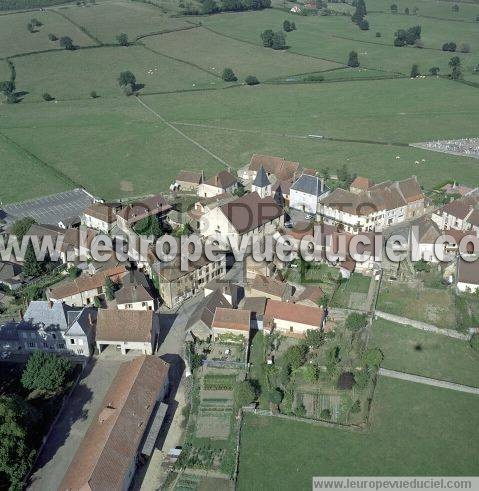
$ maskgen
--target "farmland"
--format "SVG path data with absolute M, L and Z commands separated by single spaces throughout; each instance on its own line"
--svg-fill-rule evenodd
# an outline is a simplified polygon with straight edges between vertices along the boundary
M 403 178 L 414 173 L 427 189 L 454 176 L 451 169 L 459 170 L 464 184 L 477 183 L 479 170 L 476 159 L 434 153 L 408 146 L 411 142 L 476 136 L 475 129 L 478 125 L 477 88 L 443 78 L 408 79 L 412 63 L 417 63 L 424 74 L 435 65 L 443 76 L 448 74 L 451 54 L 441 51 L 442 42 L 469 43 L 471 53 L 460 53 L 465 80 L 478 79 L 472 69 L 477 62 L 475 41 L 477 5 L 463 4 L 458 12 L 452 12 L 449 4 L 428 0 L 420 2 L 418 15 L 405 16 L 402 9 L 415 6 L 413 0 L 400 4 L 400 14 L 390 14 L 389 3 L 379 0 L 368 3 L 370 31 L 361 31 L 344 15 L 298 17 L 280 10 L 281 3 L 263 11 L 180 17 L 176 2 L 157 2 L 160 7 L 141 3 L 106 0 L 80 7 L 72 4 L 33 13 L 16 13 L 0 16 L 0 78 L 10 78 L 7 57 L 14 63 L 21 101 L 17 104 L 2 104 L 0 114 L 1 152 L 10 162 L 18 162 L 18 170 L 9 170 L 9 174 L 23 176 L 24 186 L 13 188 L 8 178 L 0 182 L 0 200 L 11 201 L 81 185 L 103 198 L 110 199 L 165 190 L 181 168 L 204 169 L 208 176 L 224 167 L 223 162 L 235 169 L 245 165 L 253 153 L 280 155 L 314 168 L 335 170 L 345 162 L 353 172 L 367 175 L 376 180 Z M 296 21 L 297 30 L 287 34 L 288 49 L 280 52 L 261 46 L 260 34 L 265 28 L 279 29 L 286 18 Z M 424 49 L 411 47 L 397 48 L 392 46 L 394 30 L 421 24 Z M 132 70 L 141 89 L 140 98 L 156 115 L 133 98 L 125 97 L 117 82 L 120 71 Z M 57 41 L 49 41 L 48 34 L 71 36 L 78 50 L 62 51 Z M 239 82 L 231 84 L 221 81 L 221 73 L 226 66 L 234 70 Z M 345 66 L 351 49 L 357 50 L 361 66 L 353 69 Z M 125 31 L 133 45 L 124 48 L 116 44 L 116 35 Z M 34 17 L 43 22 L 36 33 L 29 33 L 25 25 Z M 247 75 L 256 75 L 262 83 L 253 87 L 241 85 Z M 321 75 L 323 82 L 303 83 L 309 74 Z M 351 11 L 350 5 L 330 4 L 331 10 Z M 46 91 L 56 100 L 47 102 L 42 99 Z M 165 124 L 165 119 L 182 133 Z M 91 98 L 92 90 L 100 97 Z M 322 140 L 308 135 L 322 135 Z
M 323 427 L 271 417 L 245 415 L 241 441 L 238 489 L 310 489 L 312 476 L 377 475 L 389 476 L 422 475 L 477 475 L 477 459 L 475 446 L 462 445 L 464 441 L 470 441 L 477 437 L 479 400 L 476 395 L 462 393 L 420 385 L 409 382 L 381 378 L 376 389 L 372 410 L 371 428 L 364 433 Z M 295 461 L 299 465 L 292 465 L 292 455 Z M 452 414 L 461 416 L 451 419 Z

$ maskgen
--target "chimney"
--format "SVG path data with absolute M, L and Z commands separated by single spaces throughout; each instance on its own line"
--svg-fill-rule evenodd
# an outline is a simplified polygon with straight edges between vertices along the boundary
M 91 311 L 89 311 L 88 314 L 88 321 L 90 325 L 93 325 L 93 319 Z
M 51 309 L 53 308 L 53 302 L 54 301 L 50 300 L 48 302 L 48 308 Z
M 24 319 L 24 314 L 23 309 L 20 309 L 19 313 L 21 321 L 25 320 Z

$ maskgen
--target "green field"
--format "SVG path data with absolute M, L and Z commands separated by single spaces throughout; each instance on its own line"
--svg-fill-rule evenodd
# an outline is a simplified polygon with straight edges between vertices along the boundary
M 275 418 L 250 415 L 245 416 L 241 440 L 238 490 L 256 489 L 301 490 L 311 489 L 312 476 L 349 476 L 353 475 L 380 476 L 478 475 L 476 440 L 479 436 L 479 396 L 456 392 L 397 380 L 381 378 L 376 389 L 372 410 L 371 428 L 364 432 L 327 428 Z
M 74 22 L 86 28 L 91 34 L 104 43 L 115 43 L 117 35 L 123 32 L 127 34 L 130 41 L 134 41 L 137 36 L 187 27 L 190 25 L 184 19 L 172 18 L 164 14 L 160 9 L 144 3 L 136 2 L 113 2 L 108 1 L 83 8 L 73 6 L 61 9 L 62 13 Z
M 423 71 L 437 64 L 446 75 L 451 54 L 436 49 L 445 41 L 471 44 L 471 54 L 460 54 L 466 78 L 479 80 L 471 71 L 477 61 L 477 23 L 473 22 L 479 5 L 462 4 L 458 13 L 451 12 L 451 3 L 421 0 L 418 15 L 390 14 L 388 1 L 380 0 L 367 1 L 371 30 L 362 32 L 346 16 L 294 16 L 278 9 L 194 17 L 169 16 L 179 12 L 177 3 L 158 0 L 159 7 L 138 2 L 104 0 L 84 7 L 71 4 L 41 12 L 0 15 L 0 57 L 53 49 L 57 51 L 11 58 L 17 73 L 16 84 L 23 97 L 20 104 L 0 106 L 0 131 L 26 151 L 15 156 L 33 171 L 22 174 L 36 177 L 15 190 L 6 178 L 0 182 L 0 200 L 16 200 L 79 184 L 105 199 L 164 191 L 181 168 L 203 168 L 208 175 L 223 167 L 221 159 L 234 169 L 247 165 L 253 153 L 279 155 L 317 169 L 328 167 L 334 171 L 346 162 L 352 172 L 366 175 L 376 180 L 397 179 L 416 174 L 426 189 L 460 174 L 462 183 L 475 185 L 479 179 L 479 162 L 475 159 L 439 154 L 407 146 L 411 142 L 476 136 L 479 119 L 477 88 L 441 78 L 408 79 L 411 63 L 418 63 Z M 294 19 L 298 30 L 287 34 L 288 51 L 280 52 L 262 47 L 259 35 L 264 28 L 279 30 L 285 18 Z M 117 83 L 118 74 L 131 69 L 141 87 L 142 101 L 185 134 L 179 134 L 133 98 L 125 97 Z M 420 23 L 425 49 L 392 47 L 393 31 Z M 226 65 L 234 69 L 241 83 L 245 76 L 254 73 L 263 83 L 256 87 L 226 85 L 219 76 Z M 48 33 L 71 36 L 80 49 L 68 53 L 48 40 Z M 97 45 L 114 43 L 118 33 L 125 31 L 133 42 L 136 37 L 151 33 L 130 47 Z M 358 50 L 361 67 L 353 70 L 345 66 L 350 49 Z M 34 16 L 44 23 L 37 34 L 29 34 L 25 25 Z M 33 185 L 43 166 L 63 179 L 43 177 L 44 185 Z M 320 83 L 303 83 L 305 74 L 320 73 L 324 80 Z M 5 80 L 11 75 L 5 61 L 0 61 L 0 77 Z M 42 96 L 47 91 L 57 102 L 44 102 Z M 350 9 L 346 4 L 330 4 L 331 9 Z M 399 6 L 401 12 L 415 3 L 410 0 Z M 95 90 L 100 98 L 93 100 L 89 94 Z M 437 10 L 440 20 L 428 18 Z M 323 140 L 308 135 L 323 135 Z
M 396 324 L 379 318 L 373 323 L 372 332 L 372 343 L 380 347 L 384 355 L 383 367 L 395 370 L 471 386 L 479 387 L 479 355 L 473 351 L 467 342 L 432 333 L 421 331 L 415 328 Z
M 48 34 L 53 33 L 59 38 L 63 36 L 70 36 L 76 46 L 89 46 L 96 43 L 78 28 L 54 12 L 48 11 L 44 12 L 36 11 L 37 12 L 22 13 L 0 16 L 0 58 L 37 51 L 56 49 L 61 49 L 59 45 L 58 41 L 53 42 L 48 40 Z M 31 33 L 27 32 L 27 25 L 33 18 L 37 18 L 44 26 L 39 27 L 37 32 Z

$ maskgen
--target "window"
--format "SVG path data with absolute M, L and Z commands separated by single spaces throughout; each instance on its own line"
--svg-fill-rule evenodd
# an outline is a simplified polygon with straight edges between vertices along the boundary
M 58 345 L 58 349 L 65 349 L 65 344 L 63 343 L 59 343 Z
M 295 331 L 294 330 L 293 326 L 290 326 L 290 331 L 291 333 Z
M 78 349 L 77 352 L 79 354 L 83 354 L 83 349 Z
M 55 339 L 56 339 L 56 336 L 53 332 L 52 334 L 52 338 Z
M 70 344 L 74 345 L 75 343 L 75 339 L 71 338 L 70 340 Z
M 35 348 L 35 346 L 36 346 L 34 342 L 29 342 L 28 345 L 29 348 Z
M 43 347 L 46 348 L 48 347 L 48 344 L 45 342 L 43 342 Z

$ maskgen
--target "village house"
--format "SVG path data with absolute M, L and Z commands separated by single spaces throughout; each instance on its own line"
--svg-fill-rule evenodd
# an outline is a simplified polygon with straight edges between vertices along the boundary
M 432 213 L 431 217 L 441 230 L 447 230 L 452 229 L 466 231 L 473 230 L 477 234 L 479 231 L 479 196 L 474 196 L 452 201 L 448 203 Z
M 209 179 L 201 183 L 198 187 L 197 195 L 201 197 L 212 197 L 226 193 L 233 193 L 238 186 L 238 182 L 237 178 L 228 171 L 223 170 Z
M 243 181 L 251 183 L 255 180 L 256 176 L 259 171 L 260 167 L 263 167 L 269 180 L 273 183 L 279 181 L 289 181 L 300 175 L 303 170 L 299 162 L 288 161 L 283 158 L 265 155 L 254 154 L 251 158 L 249 165 L 245 168 L 239 170 L 238 175 Z
M 13 291 L 21 287 L 23 281 L 22 266 L 14 262 L 8 261 L 0 261 L 0 284 L 8 288 Z
M 227 280 L 218 280 L 214 280 L 208 283 L 205 287 L 205 297 L 218 290 L 228 301 L 233 307 L 233 308 L 237 308 L 239 303 L 243 299 L 244 295 L 244 288 L 241 286 L 231 281 Z
M 418 218 L 424 214 L 424 196 L 416 176 L 404 180 L 394 182 L 388 181 L 369 187 L 367 191 L 358 192 L 358 187 L 353 188 L 355 192 L 338 188 L 325 197 L 321 199 L 318 212 L 326 223 L 343 226 L 345 231 L 355 234 L 364 231 L 380 231 L 385 228 Z
M 155 310 L 155 297 L 151 287 L 145 274 L 137 270 L 131 270 L 122 280 L 122 286 L 119 290 L 115 292 L 115 299 L 118 310 Z
M 262 198 L 256 192 L 250 193 L 216 208 L 207 213 L 200 218 L 200 232 L 203 237 L 216 241 L 224 247 L 228 247 L 228 238 L 237 244 L 241 238 L 246 235 L 250 240 L 251 245 L 254 241 L 263 240 L 265 236 L 273 234 L 277 228 L 283 224 L 284 216 L 282 208 L 276 204 L 271 197 Z
M 198 199 L 194 204 L 192 209 L 188 210 L 186 214 L 191 222 L 194 222 L 193 229 L 199 229 L 200 225 L 200 218 L 207 213 L 216 208 L 228 202 L 232 201 L 237 198 L 233 194 L 229 193 L 222 193 L 222 194 L 214 196 L 207 198 L 203 197 Z
M 78 228 L 70 228 L 65 230 L 64 232 L 62 244 L 60 250 L 60 261 L 70 267 L 75 265 L 79 262 L 85 261 L 91 257 L 91 246 L 95 237 L 100 233 L 96 230 L 82 226 Z
M 323 309 L 288 302 L 284 302 L 268 299 L 264 316 L 264 331 L 269 332 L 276 331 L 286 336 L 301 338 L 305 336 L 307 330 L 317 330 L 322 328 L 325 317 Z
M 110 278 L 115 283 L 120 283 L 123 277 L 127 274 L 127 270 L 124 265 L 114 267 L 103 270 L 93 275 L 84 274 L 77 278 L 68 282 L 62 284 L 47 291 L 47 297 L 51 300 L 61 300 L 73 306 L 79 307 L 94 304 L 96 298 L 104 293 L 104 286 L 106 278 Z
M 289 204 L 290 208 L 300 210 L 306 213 L 315 215 L 318 211 L 319 200 L 324 197 L 329 193 L 329 189 L 325 185 L 323 179 L 316 176 L 312 176 L 307 174 L 303 174 L 293 184 L 290 189 Z
M 266 308 L 267 298 L 263 297 L 245 297 L 241 303 L 239 307 L 243 310 L 249 311 L 251 314 L 251 329 L 258 331 L 263 331 L 263 323 L 264 315 Z
M 272 278 L 260 275 L 256 275 L 249 289 L 248 296 L 257 297 L 263 297 L 280 301 L 288 300 L 291 298 L 292 288 L 289 284 Z
M 159 261 L 155 262 L 151 267 L 154 275 L 158 277 L 159 292 L 162 300 L 166 307 L 171 309 L 179 305 L 184 301 L 204 289 L 207 284 L 214 279 L 219 279 L 224 277 L 226 273 L 226 257 L 224 254 L 219 261 L 210 261 L 204 256 L 200 257 L 197 261 L 191 261 L 186 271 L 181 271 L 181 258 L 177 256 L 174 260 L 168 263 L 163 263 Z
M 441 187 L 442 191 L 449 195 L 458 195 L 462 197 L 468 196 L 473 194 L 477 194 L 479 192 L 479 188 L 473 188 L 454 182 L 452 183 L 448 183 Z
M 136 310 L 127 310 L 99 309 L 96 332 L 96 344 L 100 353 L 108 346 L 113 346 L 120 350 L 122 354 L 126 354 L 129 350 L 137 350 L 144 354 L 150 355 L 154 353 L 157 347 L 158 338 L 160 329 L 159 316 L 152 311 Z
M 0 328 L 0 345 L 2 351 L 13 353 L 28 353 L 33 351 L 40 350 L 68 355 L 87 357 L 91 356 L 93 350 L 96 319 L 96 310 L 91 308 L 76 308 L 62 302 L 42 301 L 32 301 L 24 314 L 21 314 L 21 322 L 9 322 Z
M 116 213 L 117 213 L 119 206 L 115 205 L 100 203 L 95 203 L 85 209 L 81 217 L 81 223 L 89 228 L 95 229 L 107 234 L 112 230 L 117 221 Z
M 213 335 L 212 324 L 215 312 L 217 308 L 229 308 L 233 307 L 220 291 L 216 290 L 209 294 L 198 304 L 190 315 L 186 324 L 185 329 L 187 333 L 187 337 L 194 339 L 206 340 Z
M 222 335 L 242 336 L 248 339 L 250 332 L 250 328 L 251 312 L 246 310 L 239 310 L 228 308 L 222 308 L 218 307 L 216 309 L 212 324 L 212 329 L 215 339 Z
M 174 185 L 174 190 L 181 191 L 186 191 L 197 192 L 198 188 L 202 183 L 204 179 L 203 171 L 195 171 L 181 170 L 176 178 Z
M 102 403 L 81 442 L 58 488 L 59 491 L 100 490 L 125 490 L 129 489 L 137 467 L 140 462 L 144 462 L 153 452 L 156 440 L 164 420 L 166 405 L 163 401 L 167 394 L 169 383 L 168 377 L 169 365 L 156 356 L 140 356 L 121 365 Z
M 479 258 L 476 257 L 476 261 L 468 262 L 460 257 L 459 256 L 457 264 L 456 281 L 457 289 L 461 292 L 467 292 L 474 293 L 479 291 Z
M 141 202 L 132 203 L 127 205 L 117 212 L 117 224 L 120 229 L 128 233 L 134 225 L 146 218 L 152 217 L 163 218 L 172 208 L 162 194 L 143 199 Z
M 307 285 L 301 291 L 297 291 L 292 299 L 295 304 L 318 308 L 323 304 L 325 295 L 323 291 L 319 286 Z

